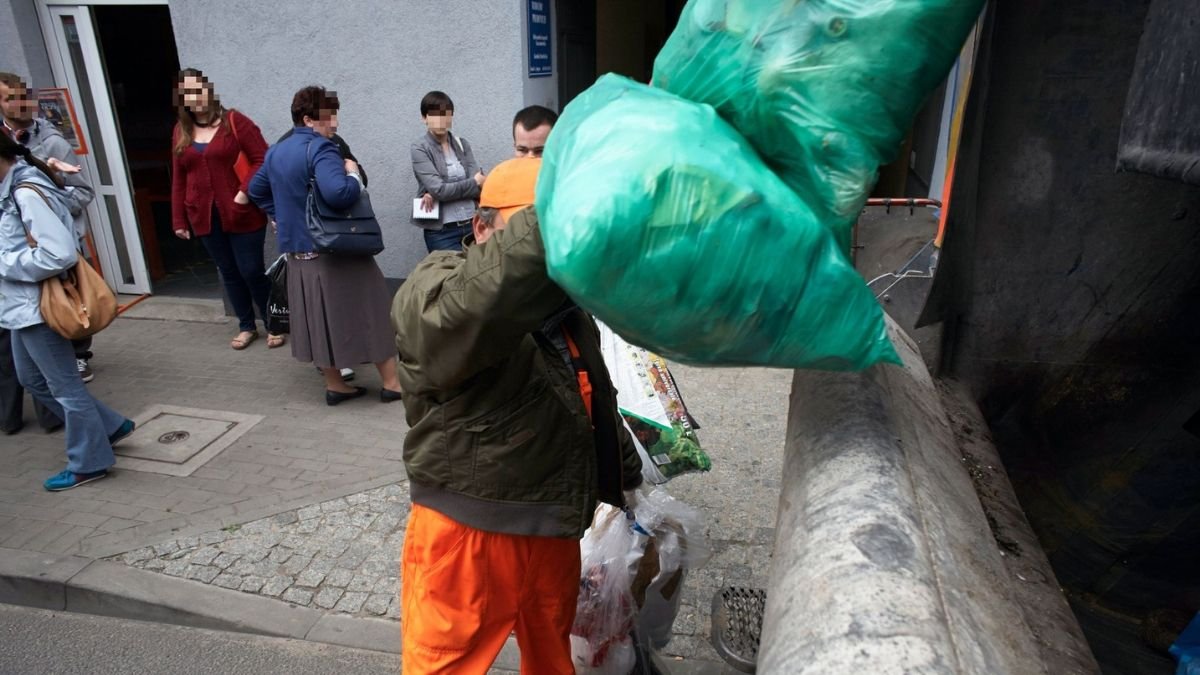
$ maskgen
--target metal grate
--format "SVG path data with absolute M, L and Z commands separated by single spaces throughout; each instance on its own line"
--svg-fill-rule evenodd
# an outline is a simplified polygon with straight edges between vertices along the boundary
M 711 641 L 718 654 L 730 665 L 742 672 L 755 673 L 766 598 L 766 590 L 737 587 L 728 587 L 717 592 L 713 599 Z

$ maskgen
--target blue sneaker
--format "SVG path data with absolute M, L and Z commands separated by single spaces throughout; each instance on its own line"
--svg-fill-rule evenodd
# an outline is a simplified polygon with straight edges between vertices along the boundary
M 109 441 L 111 447 L 131 434 L 135 428 L 135 424 L 132 420 L 126 419 L 118 429 L 118 430 L 109 436 Z
M 78 474 L 65 470 L 47 479 L 44 483 L 44 488 L 49 491 L 63 491 L 91 482 L 104 478 L 108 475 L 108 471 L 104 470 L 97 472 L 85 474 Z

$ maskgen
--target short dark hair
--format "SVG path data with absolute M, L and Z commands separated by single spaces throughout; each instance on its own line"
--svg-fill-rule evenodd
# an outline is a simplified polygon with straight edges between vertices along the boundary
M 538 105 L 532 105 L 518 111 L 514 117 L 513 122 L 514 136 L 515 134 L 515 129 L 518 124 L 527 131 L 531 131 L 545 124 L 553 127 L 556 123 L 559 115 L 554 111 L 546 107 Z
M 21 88 L 28 88 L 25 82 L 18 75 L 7 72 L 0 72 L 0 83 L 2 83 L 10 89 Z
M 441 91 L 435 91 L 428 92 L 421 100 L 420 105 L 421 116 L 425 118 L 430 112 L 437 111 L 443 111 L 454 112 L 454 104 L 448 95 Z
M 327 91 L 323 86 L 309 85 L 296 92 L 291 105 L 291 114 L 293 122 L 296 126 L 303 124 L 303 118 L 307 116 L 314 120 L 322 119 L 322 112 L 328 113 L 337 111 L 341 105 L 335 91 Z

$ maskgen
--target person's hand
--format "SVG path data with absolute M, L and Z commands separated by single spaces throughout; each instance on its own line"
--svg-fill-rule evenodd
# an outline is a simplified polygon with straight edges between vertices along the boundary
M 351 159 L 344 159 L 344 165 L 346 173 L 359 173 L 359 168 L 358 163 Z
M 57 159 L 58 158 L 49 158 L 46 162 L 47 165 L 52 168 L 61 173 L 70 174 L 76 174 L 82 172 L 82 167 L 77 165 L 72 165 Z
M 434 199 L 430 193 L 425 193 L 421 199 L 421 209 L 426 212 L 432 212 L 434 204 Z
M 478 186 L 482 187 L 484 183 L 486 178 L 483 172 L 479 170 L 474 177 L 474 179 Z
M 272 218 L 269 222 L 273 235 L 278 233 L 278 228 L 276 220 Z
M 178 238 L 186 240 L 191 240 L 191 234 L 189 230 L 175 230 L 174 233 Z
M 244 191 L 239 190 L 239 192 L 235 195 L 234 202 L 241 205 L 249 205 L 250 201 L 248 197 Z

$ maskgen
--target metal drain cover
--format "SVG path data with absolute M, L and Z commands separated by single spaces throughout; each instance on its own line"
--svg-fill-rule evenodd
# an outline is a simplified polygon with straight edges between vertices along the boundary
M 162 444 L 172 444 L 187 440 L 190 436 L 189 432 L 182 430 L 176 430 L 159 435 L 158 442 Z

